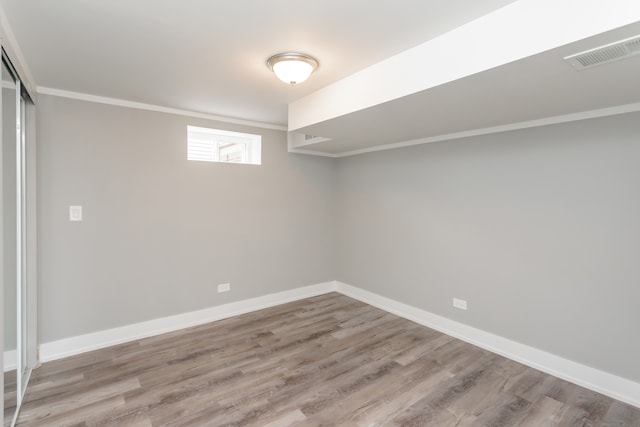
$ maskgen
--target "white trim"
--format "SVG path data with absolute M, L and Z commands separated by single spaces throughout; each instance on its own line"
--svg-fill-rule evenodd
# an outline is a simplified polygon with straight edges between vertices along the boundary
M 440 316 L 429 312 L 341 282 L 336 282 L 336 291 L 345 295 L 399 316 L 428 327 L 523 364 L 578 385 L 640 408 L 640 383 L 635 382 L 558 356 L 508 339 Z
M 569 114 L 549 117 L 541 119 L 519 122 L 503 125 L 471 130 L 406 141 L 338 153 L 327 153 L 328 156 L 337 158 L 373 152 L 393 149 L 436 142 L 490 134 L 544 126 L 597 118 L 640 111 L 640 103 L 633 103 L 624 105 L 592 110 Z M 308 154 L 320 153 L 316 151 L 315 153 L 309 151 Z
M 37 92 L 43 94 L 97 103 L 138 109 L 165 113 L 229 123 L 274 130 L 287 131 L 287 127 L 285 126 L 240 119 L 201 113 L 185 110 L 126 100 L 82 93 L 38 86 Z
M 15 370 L 17 366 L 16 364 L 17 358 L 17 354 L 16 350 L 7 350 L 3 352 L 4 356 L 4 372 Z
M 337 292 L 482 348 L 586 388 L 640 408 L 640 383 L 635 382 L 558 356 L 473 327 L 341 282 L 334 281 L 299 288 L 205 309 L 69 338 L 42 344 L 40 348 L 41 361 L 45 362 L 77 354 L 210 322 L 302 299 L 333 292 Z
M 326 282 L 267 295 L 186 313 L 175 315 L 138 323 L 40 344 L 40 362 L 46 362 L 102 348 L 199 325 L 278 305 L 335 291 L 335 282 Z
M 313 150 L 300 149 L 294 148 L 289 147 L 288 150 L 289 153 L 302 154 L 320 156 L 324 157 L 335 158 L 342 157 L 342 155 L 338 154 L 331 153 Z
M 640 111 L 640 103 L 633 103 L 624 105 L 604 108 L 534 120 L 518 122 L 509 124 L 458 132 L 430 137 L 398 142 L 360 149 L 336 153 L 288 147 L 288 153 L 305 154 L 333 158 L 338 158 L 361 154 L 456 139 L 551 125 L 610 116 Z M 111 105 L 165 113 L 242 125 L 273 130 L 287 131 L 287 127 L 278 125 L 251 121 L 207 114 L 113 98 L 37 86 L 37 92 L 42 94 Z M 314 144 L 309 144 L 308 147 L 313 147 Z

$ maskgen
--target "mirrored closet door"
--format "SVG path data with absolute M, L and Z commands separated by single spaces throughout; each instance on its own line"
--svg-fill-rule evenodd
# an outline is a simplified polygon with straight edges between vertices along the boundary
M 16 98 L 16 82 L 4 59 L 2 65 L 2 172 L 3 244 L 3 269 L 4 303 L 3 309 L 4 327 L 4 426 L 9 425 L 12 419 L 17 406 L 17 302 L 17 284 L 18 280 L 17 261 L 18 222 L 17 215 L 17 176 L 16 125 L 17 121 Z
M 2 52 L 2 238 L 3 315 L 4 396 L 4 426 L 10 426 L 14 421 L 26 388 L 31 368 L 35 363 L 35 342 L 29 335 L 35 325 L 30 325 L 30 299 L 28 281 L 28 262 L 29 238 L 28 231 L 35 216 L 28 211 L 28 200 L 27 137 L 28 108 L 33 106 L 16 73 L 6 55 Z

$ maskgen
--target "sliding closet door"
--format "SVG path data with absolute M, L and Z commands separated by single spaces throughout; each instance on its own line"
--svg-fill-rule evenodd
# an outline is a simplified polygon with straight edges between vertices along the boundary
M 4 426 L 10 425 L 20 407 L 26 388 L 31 370 L 37 363 L 35 327 L 36 256 L 35 173 L 35 141 L 30 133 L 35 132 L 34 119 L 34 107 L 15 70 L 3 52 L 2 62 L 2 238 L 3 329 L 4 367 Z
M 17 304 L 16 356 L 17 364 L 17 387 L 18 391 L 17 402 L 19 406 L 26 390 L 29 372 L 27 361 L 27 314 L 26 253 L 27 246 L 26 217 L 26 168 L 25 121 L 26 103 L 22 93 L 21 83 L 19 78 L 16 83 L 16 110 L 17 114 L 16 137 L 16 160 L 17 180 L 16 199 L 17 211 L 16 215 L 18 224 L 17 225 L 17 281 L 16 286 Z
M 19 234 L 18 211 L 17 136 L 17 120 L 18 116 L 16 107 L 17 91 L 16 82 L 13 74 L 2 60 L 2 193 L 3 265 L 3 281 L 4 303 L 3 307 L 4 337 L 4 425 L 13 418 L 17 405 L 18 388 L 17 361 L 18 297 L 18 238 Z

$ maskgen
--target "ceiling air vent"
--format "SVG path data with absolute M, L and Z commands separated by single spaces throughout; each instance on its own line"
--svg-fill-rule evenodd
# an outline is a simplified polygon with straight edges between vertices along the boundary
M 322 137 L 309 134 L 298 133 L 292 132 L 288 132 L 287 135 L 288 144 L 289 148 L 297 149 L 302 147 L 324 142 L 332 140 L 330 138 Z
M 330 140 L 329 138 L 322 137 L 306 134 L 304 136 L 304 144 L 310 144 L 322 142 Z
M 592 49 L 563 58 L 576 69 L 581 70 L 606 63 L 627 58 L 635 55 L 640 54 L 640 35 L 630 38 Z

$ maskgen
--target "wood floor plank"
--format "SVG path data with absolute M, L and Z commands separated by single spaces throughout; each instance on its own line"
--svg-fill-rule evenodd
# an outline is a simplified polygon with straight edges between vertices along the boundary
M 559 402 L 546 396 L 543 396 L 537 400 L 519 424 L 522 427 L 548 427 L 558 425 L 566 406 Z
M 306 416 L 298 409 L 290 411 L 283 414 L 279 413 L 274 415 L 271 419 L 265 417 L 259 421 L 261 423 L 258 425 L 265 427 L 287 427 L 297 425 L 306 420 Z
M 16 409 L 17 389 L 17 383 L 16 370 L 5 371 L 3 376 L 4 380 L 4 415 L 3 426 L 7 427 L 11 424 Z
M 607 413 L 603 418 L 601 427 L 620 427 L 624 426 L 635 427 L 640 427 L 640 408 L 635 408 L 617 401 L 612 403 Z
M 479 348 L 336 293 L 332 293 L 120 345 L 44 364 L 33 372 L 18 422 L 19 426 L 241 426 L 260 427 L 313 426 L 492 426 L 619 426 L 640 427 L 640 410 L 532 369 Z

